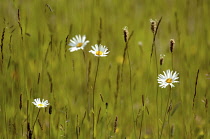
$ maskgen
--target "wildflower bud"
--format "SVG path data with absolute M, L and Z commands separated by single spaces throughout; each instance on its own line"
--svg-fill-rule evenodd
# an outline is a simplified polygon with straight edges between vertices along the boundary
M 129 37 L 128 27 L 126 25 L 123 29 L 124 37 L 124 41 L 127 42 Z
M 151 29 L 153 33 L 154 34 L 155 34 L 157 26 L 157 22 L 155 20 L 151 19 L 150 20 L 151 25 Z
M 52 106 L 50 106 L 49 109 L 49 114 L 52 114 Z
M 164 56 L 164 54 L 160 54 L 160 65 L 163 65 L 164 59 L 165 54 Z
M 174 39 L 170 39 L 170 50 L 172 54 L 174 48 L 175 42 L 175 40 Z

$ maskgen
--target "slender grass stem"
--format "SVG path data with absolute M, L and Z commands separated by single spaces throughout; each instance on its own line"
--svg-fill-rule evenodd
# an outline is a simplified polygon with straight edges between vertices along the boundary
M 95 95 L 96 81 L 97 80 L 98 70 L 100 58 L 98 56 L 97 61 L 96 72 L 94 81 L 93 88 L 92 100 L 93 102 L 92 101 L 93 105 L 93 110 L 92 108 L 93 112 L 92 110 L 93 118 L 92 116 L 93 120 L 92 118 L 93 122 L 92 120 L 93 132 L 93 138 L 95 138 Z
M 159 115 L 159 104 L 158 100 L 159 92 L 159 87 L 157 83 L 156 89 L 156 93 L 157 91 L 156 96 L 156 104 L 157 114 L 156 112 L 157 116 L 157 123 L 158 135 L 159 133 L 159 126 L 158 121 L 159 123 L 159 117 L 158 119 Z M 156 72 L 158 78 L 158 66 L 157 57 L 156 46 L 155 49 L 155 58 L 156 68 Z M 154 38 L 153 40 L 155 40 Z M 154 37 L 155 37 L 155 36 L 154 35 Z
M 157 77 L 158 75 L 158 70 L 157 57 L 156 46 L 155 45 L 156 37 L 160 23 L 161 23 L 162 17 L 161 17 L 158 22 L 157 25 L 157 27 L 153 36 L 152 49 L 151 48 L 150 61 L 149 68 L 150 68 L 152 56 L 153 55 L 153 51 L 155 48 L 155 57 L 156 71 Z M 158 101 L 158 97 L 159 93 L 158 90 L 158 86 L 157 84 L 156 91 L 157 91 L 156 96 L 156 105 L 157 113 L 156 111 L 157 119 L 157 124 L 158 132 L 157 130 L 159 136 L 159 132 L 158 119 L 159 108 Z M 148 84 L 148 80 L 147 78 L 147 82 Z
M 172 69 L 173 71 L 173 66 L 174 68 L 173 63 L 173 51 L 171 54 L 171 59 Z
M 132 89 L 132 72 L 130 60 L 129 53 L 127 49 L 127 55 L 129 63 L 129 69 L 130 73 L 129 71 L 130 76 L 129 74 L 130 79 L 129 82 L 130 80 L 129 85 L 129 89 L 131 102 L 132 108 L 133 117 L 134 127 L 134 136 L 136 139 L 136 128 L 135 119 L 133 105 Z

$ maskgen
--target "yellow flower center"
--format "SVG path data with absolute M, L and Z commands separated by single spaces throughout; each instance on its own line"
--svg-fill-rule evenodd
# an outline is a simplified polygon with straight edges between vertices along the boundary
M 96 55 L 102 55 L 104 53 L 101 51 L 96 51 Z
M 79 43 L 75 46 L 80 47 L 84 44 L 83 43 Z
M 38 104 L 39 107 L 43 107 L 45 105 L 41 104 Z
M 171 78 L 167 78 L 169 79 L 166 79 L 167 84 L 168 83 L 172 83 L 172 79 Z

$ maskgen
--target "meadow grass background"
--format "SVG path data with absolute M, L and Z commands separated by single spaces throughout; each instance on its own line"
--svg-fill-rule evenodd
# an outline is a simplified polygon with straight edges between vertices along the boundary
M 125 138 L 129 139 L 140 138 L 158 138 L 164 123 L 162 138 L 185 138 L 189 139 L 196 138 L 210 138 L 209 130 L 210 126 L 209 111 L 208 105 L 210 89 L 209 90 L 210 58 L 209 54 L 210 46 L 209 36 L 210 32 L 209 23 L 210 1 L 198 0 L 164 0 L 156 1 L 148 0 L 144 1 L 136 0 L 123 1 L 118 0 L 24 0 L 0 0 L 0 28 L 1 48 L 0 81 L 0 132 L 1 138 L 27 138 L 28 134 L 27 126 L 28 122 L 31 129 L 39 110 L 32 103 L 35 98 L 47 99 L 52 107 L 52 114 L 49 114 L 49 107 L 41 110 L 34 128 L 33 138 L 93 138 L 92 114 L 95 114 L 95 138 L 114 138 L 118 139 Z M 157 75 L 168 69 L 179 72 L 179 81 L 172 90 L 171 101 L 171 111 L 166 114 L 165 122 L 163 122 L 169 94 L 169 87 L 163 89 L 158 87 L 157 80 Z M 100 58 L 95 89 L 95 110 L 92 109 L 92 101 L 93 87 L 97 65 L 97 57 L 88 52 L 92 46 L 101 40 L 101 45 L 106 45 L 111 53 L 106 57 Z M 85 35 L 90 42 L 83 51 L 69 52 L 69 40 L 77 34 Z M 150 19 L 158 19 L 162 18 L 157 35 L 155 45 L 157 55 L 153 54 L 150 62 L 153 35 L 150 28 Z M 124 67 L 122 64 L 125 45 L 123 34 L 123 29 L 126 25 L 130 33 L 134 32 L 128 44 L 128 50 L 126 54 Z M 172 37 L 176 41 L 172 60 L 169 48 L 169 42 Z M 159 54 L 165 54 L 163 66 L 159 65 Z M 195 97 L 195 84 L 198 69 L 197 92 Z M 144 107 L 141 101 L 144 97 Z

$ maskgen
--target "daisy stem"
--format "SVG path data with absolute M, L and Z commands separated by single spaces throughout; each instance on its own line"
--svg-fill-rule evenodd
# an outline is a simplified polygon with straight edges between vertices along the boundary
M 35 120 L 33 125 L 32 128 L 32 135 L 33 133 L 35 124 L 38 118 L 40 112 L 40 108 L 39 110 Z
M 165 112 L 162 126 L 160 136 L 159 138 L 161 139 L 162 133 L 163 133 L 163 129 L 165 124 L 166 116 L 168 109 L 171 96 L 172 90 L 170 86 L 169 96 L 168 97 L 168 102 L 167 103 Z
M 99 62 L 100 58 L 98 56 L 97 61 L 96 72 L 93 86 L 93 94 L 92 99 L 93 103 L 92 101 L 93 105 L 93 113 L 92 111 L 93 115 L 93 119 L 92 123 L 93 129 L 93 138 L 95 138 L 95 110 L 94 112 L 95 108 L 95 93 L 96 81 L 98 73 Z

